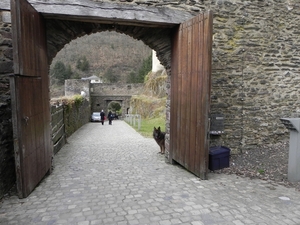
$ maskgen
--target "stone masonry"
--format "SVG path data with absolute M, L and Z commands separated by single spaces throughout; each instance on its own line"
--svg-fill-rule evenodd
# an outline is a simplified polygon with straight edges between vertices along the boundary
M 11 187 L 15 181 L 14 157 L 13 138 L 12 120 L 11 105 L 10 90 L 9 79 L 9 75 L 13 73 L 12 50 L 12 41 L 11 26 L 10 22 L 8 18 L 9 14 L 0 11 L 0 199 Z
M 107 1 L 113 3 L 172 8 L 181 11 L 188 11 L 194 14 L 211 9 L 214 15 L 213 24 L 212 90 L 211 101 L 211 113 L 224 114 L 224 134 L 211 138 L 211 145 L 220 144 L 230 147 L 233 153 L 239 153 L 247 150 L 254 150 L 263 145 L 286 141 L 289 133 L 279 120 L 282 117 L 294 117 L 300 113 L 299 83 L 300 47 L 300 29 L 299 18 L 300 4 L 298 0 L 218 0 L 196 1 L 171 1 L 131 0 Z M 49 62 L 51 62 L 56 53 L 72 40 L 87 34 L 109 30 L 124 33 L 136 39 L 140 39 L 157 53 L 157 57 L 170 75 L 171 63 L 171 29 L 99 24 L 47 19 L 47 34 Z M 12 73 L 12 54 L 10 24 L 2 21 L 0 25 L 0 79 L 1 91 L 0 95 L 1 131 L 1 157 L 6 152 L 12 153 L 12 136 L 8 74 Z M 167 131 L 168 133 L 169 114 L 167 110 Z M 168 82 L 167 87 L 172 88 Z M 11 161 L 11 156 L 6 159 Z M 170 100 L 166 106 L 170 106 Z
M 271 144 L 283 141 L 286 136 L 286 132 L 278 118 L 290 117 L 299 111 L 299 49 L 300 45 L 299 32 L 300 25 L 296 22 L 300 17 L 299 12 L 300 5 L 294 1 L 217 1 L 212 10 L 215 12 L 214 21 L 213 60 L 212 89 L 212 103 L 211 108 L 212 112 L 219 112 L 225 114 L 225 134 L 221 136 L 222 143 L 233 148 L 237 152 L 241 152 L 245 149 L 254 148 L 267 144 Z
M 212 0 L 208 1 L 169 2 L 157 1 L 121 1 L 117 3 L 148 6 L 176 8 L 180 14 L 181 9 L 194 14 L 211 9 L 214 15 L 213 26 L 212 92 L 211 99 L 211 113 L 224 114 L 224 134 L 211 137 L 211 145 L 225 145 L 231 148 L 233 153 L 238 153 L 250 149 L 255 149 L 262 145 L 285 141 L 288 137 L 288 132 L 279 119 L 283 117 L 291 117 L 299 112 L 299 90 L 298 86 L 299 62 L 299 18 L 299 3 L 295 0 L 246 1 L 242 0 Z M 160 61 L 170 75 L 171 62 L 170 58 L 171 54 L 171 30 L 159 28 L 143 28 L 114 25 L 85 24 L 67 21 L 48 20 L 48 35 L 49 55 L 50 59 L 70 40 L 82 35 L 84 30 L 90 33 L 108 30 L 124 33 L 141 40 L 155 50 Z M 67 26 L 72 32 L 64 31 Z M 60 40 L 55 38 L 59 32 Z M 167 133 L 169 131 L 167 121 Z M 171 105 L 169 100 L 167 106 Z M 167 110 L 167 120 L 169 116 Z M 169 83 L 167 87 L 171 88 Z
M 142 84 L 99 84 L 95 83 L 90 85 L 92 90 L 91 95 L 91 105 L 92 111 L 99 111 L 102 109 L 107 112 L 108 111 L 108 107 L 111 102 L 116 102 L 120 104 L 122 111 L 122 115 L 120 116 L 125 116 L 125 114 L 129 112 L 128 111 L 130 107 L 130 102 L 132 95 L 137 95 L 143 92 L 144 85 Z
M 99 83 L 92 83 L 88 80 L 69 79 L 65 81 L 65 96 L 71 96 L 75 95 L 84 94 L 87 99 L 90 99 L 91 109 L 92 112 L 99 112 L 103 109 L 108 114 L 108 107 L 111 102 L 116 102 L 120 104 L 122 111 L 122 115 L 126 114 L 130 106 L 130 100 L 132 95 L 137 95 L 143 92 L 144 84 L 121 84 L 117 83 L 113 84 Z

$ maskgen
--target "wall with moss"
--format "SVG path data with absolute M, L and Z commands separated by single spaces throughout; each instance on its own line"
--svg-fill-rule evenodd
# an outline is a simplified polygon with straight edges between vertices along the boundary
M 52 129 L 53 153 L 55 154 L 64 146 L 67 141 L 67 137 L 69 137 L 77 130 L 82 126 L 90 121 L 91 112 L 90 108 L 90 104 L 89 100 L 78 95 L 76 96 L 62 97 L 64 98 L 55 99 L 55 101 L 51 102 L 51 125 Z
M 211 112 L 224 114 L 225 120 L 225 132 L 221 137 L 212 139 L 212 144 L 219 143 L 229 146 L 236 152 L 242 152 L 248 149 L 255 149 L 262 145 L 278 143 L 288 140 L 288 132 L 280 121 L 280 117 L 294 117 L 300 110 L 299 68 L 300 62 L 300 38 L 299 34 L 300 26 L 298 22 L 300 18 L 300 5 L 298 1 L 273 0 L 261 1 L 217 1 L 209 6 L 214 12 L 213 58 Z
M 70 99 L 63 99 L 63 112 L 65 131 L 66 137 L 70 136 L 77 130 L 82 126 L 90 121 L 91 111 L 90 106 L 90 102 L 86 99 L 82 98 L 81 99 L 79 95 L 78 97 L 73 97 Z

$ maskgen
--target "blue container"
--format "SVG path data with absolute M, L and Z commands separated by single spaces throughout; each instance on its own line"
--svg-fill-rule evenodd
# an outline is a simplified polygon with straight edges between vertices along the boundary
M 224 146 L 218 146 L 216 147 L 210 147 L 209 154 L 209 170 L 213 171 L 216 170 L 222 169 L 228 167 L 229 167 L 229 161 L 230 153 L 230 149 Z

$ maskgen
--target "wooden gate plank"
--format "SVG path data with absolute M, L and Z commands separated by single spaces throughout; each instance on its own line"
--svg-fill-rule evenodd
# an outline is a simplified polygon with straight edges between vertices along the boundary
M 187 117 L 186 119 L 187 99 L 187 92 L 186 88 L 187 74 L 187 60 L 188 56 L 187 47 L 187 36 L 186 29 L 187 25 L 188 24 L 184 23 L 180 26 L 182 27 L 181 36 L 182 36 L 181 49 L 182 58 L 180 59 L 181 61 L 179 62 L 182 68 L 182 70 L 180 74 L 179 74 L 181 78 L 181 92 L 179 97 L 180 99 L 180 112 L 181 112 L 179 116 L 180 118 L 180 128 L 179 132 L 180 136 L 180 158 L 179 163 L 183 165 L 185 167 L 187 167 L 186 161 L 185 159 L 187 143 L 188 143 L 186 129 Z
M 190 160 L 191 149 L 195 148 L 192 146 L 190 146 L 191 138 L 191 131 L 190 133 L 191 123 L 191 113 L 192 109 L 191 100 L 192 95 L 191 94 L 191 89 L 192 69 L 193 69 L 191 64 L 192 60 L 192 47 L 193 47 L 191 42 L 192 34 L 192 20 L 190 20 L 185 23 L 187 23 L 186 30 L 186 40 L 187 44 L 186 49 L 187 53 L 186 60 L 186 72 L 185 76 L 186 94 L 186 98 L 185 119 L 185 124 L 186 136 L 185 151 L 186 152 L 184 161 L 185 161 L 186 168 L 191 171 L 192 169 L 192 164 Z
M 194 65 L 194 70 L 191 71 L 192 75 L 191 80 L 191 92 L 190 90 L 191 96 L 191 117 L 189 126 L 190 128 L 190 160 L 189 158 L 190 164 L 190 169 L 191 171 L 195 171 L 195 174 L 197 174 L 197 170 L 195 168 L 197 160 L 196 155 L 199 150 L 197 148 L 196 144 L 196 140 L 198 135 L 197 130 L 197 125 L 196 127 L 197 121 L 197 86 L 198 78 L 197 74 L 198 68 L 198 64 L 197 62 L 198 58 L 197 56 L 199 48 L 195 47 L 195 45 L 198 45 L 199 35 L 198 28 L 197 24 L 198 24 L 197 18 L 193 18 L 192 21 L 192 26 L 191 43 L 193 44 L 191 48 L 191 65 Z
M 205 144 L 205 139 L 207 138 L 206 133 L 205 125 L 206 123 L 205 118 L 202 118 L 205 116 L 206 108 L 206 103 L 204 102 L 206 93 L 205 90 L 205 83 L 206 85 L 205 78 L 205 55 L 206 57 L 204 50 L 205 46 L 204 39 L 203 41 L 205 31 L 204 30 L 204 26 L 205 20 L 203 15 L 200 22 L 201 24 L 201 40 L 200 44 L 201 52 L 201 59 L 200 57 L 201 62 L 200 63 L 201 67 L 199 71 L 200 75 L 199 90 L 199 100 L 198 104 L 201 104 L 202 107 L 199 110 L 199 120 L 198 124 L 199 134 L 199 148 L 203 149 L 206 147 Z M 199 155 L 199 171 L 207 171 L 206 170 L 207 164 L 203 163 L 206 153 L 202 150 Z M 202 172 L 200 172 L 200 176 Z
M 176 110 L 179 110 L 179 100 L 178 102 L 179 96 L 179 81 L 178 76 L 179 78 L 180 65 L 179 67 L 180 50 L 178 46 L 180 41 L 180 31 L 176 31 L 174 35 L 172 46 L 172 50 L 173 48 L 172 54 L 176 55 L 178 57 L 172 57 L 171 62 L 172 65 L 179 65 L 173 68 L 172 69 L 172 73 L 175 74 L 171 79 L 171 88 L 174 90 L 178 90 L 177 92 L 173 91 L 171 95 L 171 104 L 170 115 L 176 115 Z M 169 153 L 170 164 L 171 163 L 173 158 L 178 158 L 179 156 L 179 138 L 178 134 L 177 129 L 180 123 L 179 121 L 180 117 L 174 117 L 170 122 L 170 126 L 175 128 L 174 129 L 170 129 L 170 134 L 173 138 L 173 140 L 170 144 L 170 149 L 173 149 Z
M 202 72 L 203 66 L 203 60 L 202 60 L 204 55 L 203 52 L 203 33 L 204 35 L 203 28 L 203 15 L 200 15 L 200 16 L 196 18 L 199 37 L 197 41 L 199 47 L 197 49 L 197 62 L 196 60 L 197 67 L 197 71 L 200 75 L 197 77 L 196 86 L 196 105 L 202 105 L 202 92 L 203 76 Z M 204 152 L 200 150 L 203 148 L 202 143 L 202 138 L 204 134 L 205 131 L 202 129 L 203 125 L 201 119 L 201 118 L 203 114 L 203 107 L 197 107 L 196 112 L 197 110 L 196 121 L 197 138 L 196 140 L 195 147 L 197 150 L 195 154 L 196 161 L 195 162 L 195 170 L 198 176 L 200 176 L 200 170 L 201 158 L 205 156 L 202 153 Z
M 203 37 L 204 43 L 203 47 L 205 56 L 210 56 L 208 57 L 203 57 L 204 61 L 204 72 L 205 74 L 209 74 L 209 76 L 203 76 L 205 81 L 204 89 L 204 93 L 206 93 L 203 100 L 205 108 L 204 117 L 206 117 L 202 120 L 205 121 L 204 127 L 205 125 L 204 142 L 204 146 L 207 150 L 203 152 L 204 156 L 200 159 L 202 159 L 200 170 L 201 171 L 207 170 L 208 166 L 209 148 L 209 117 L 210 107 L 211 85 L 211 75 L 212 71 L 211 71 L 212 49 L 212 31 L 213 23 L 212 14 L 211 12 L 209 13 L 204 15 L 204 32 L 202 33 L 207 34 Z M 204 173 L 199 175 L 202 176 L 206 176 L 206 172 L 204 175 Z
M 14 76 L 10 78 L 11 83 L 13 120 L 14 140 L 18 194 L 20 198 L 27 197 L 50 169 L 51 169 L 52 149 L 50 122 L 49 85 L 45 27 L 44 20 L 40 14 L 25 0 L 11 0 L 11 6 L 14 52 L 13 51 L 14 60 Z
M 207 179 L 206 175 L 208 168 L 208 151 L 209 147 L 208 134 L 208 126 L 209 122 L 208 118 L 210 107 L 210 87 L 211 65 L 207 65 L 211 63 L 211 57 L 212 19 L 212 15 L 210 12 L 204 15 L 199 15 L 192 19 L 181 24 L 173 42 L 172 52 L 171 91 L 171 96 L 170 149 L 172 159 L 182 165 L 187 169 L 203 179 Z

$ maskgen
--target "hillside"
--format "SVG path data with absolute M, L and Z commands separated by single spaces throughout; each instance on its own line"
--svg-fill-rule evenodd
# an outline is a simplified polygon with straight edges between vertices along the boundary
M 165 119 L 166 113 L 166 102 L 167 98 L 166 91 L 166 87 L 167 75 L 165 70 L 161 71 L 155 72 L 149 72 L 145 80 L 145 85 L 144 92 L 139 95 L 132 96 L 130 103 L 131 113 L 136 114 L 140 114 L 143 119 L 148 118 L 161 118 Z
M 127 77 L 132 73 L 136 73 L 141 67 L 143 63 L 151 54 L 151 49 L 141 41 L 138 41 L 124 34 L 120 34 L 115 32 L 102 32 L 89 35 L 87 35 L 72 41 L 63 48 L 55 57 L 50 67 L 50 74 L 56 63 L 61 61 L 67 67 L 71 68 L 72 74 L 71 78 L 76 78 L 87 77 L 95 75 L 101 78 L 102 77 L 109 74 L 111 75 L 118 76 L 118 82 L 126 83 Z M 63 95 L 63 87 L 57 83 L 53 76 L 50 76 L 51 86 L 51 96 L 55 97 Z M 76 68 L 77 63 L 79 59 L 83 58 L 85 56 L 89 64 L 89 70 L 85 71 L 84 72 Z

